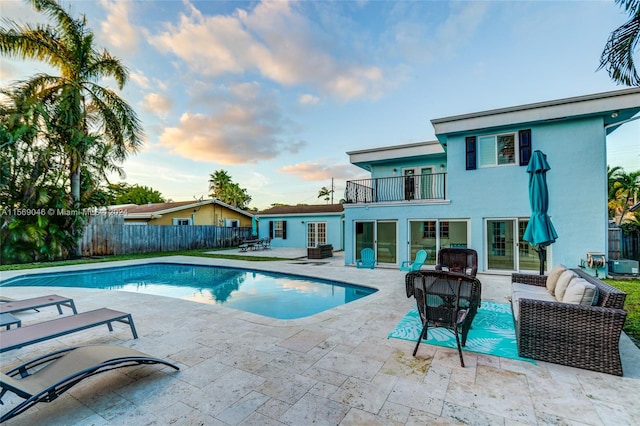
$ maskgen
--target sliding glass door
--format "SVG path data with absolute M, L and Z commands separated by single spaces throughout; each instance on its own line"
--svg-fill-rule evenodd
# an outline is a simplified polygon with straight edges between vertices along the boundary
M 397 263 L 397 221 L 359 221 L 355 223 L 355 247 L 354 258 L 358 259 L 363 248 L 370 248 L 374 249 L 378 263 Z
M 528 222 L 528 218 L 508 218 L 506 219 L 488 219 L 486 222 L 486 240 L 487 266 L 488 270 L 513 271 L 539 271 L 539 261 L 537 253 L 527 242 L 523 240 L 524 231 Z

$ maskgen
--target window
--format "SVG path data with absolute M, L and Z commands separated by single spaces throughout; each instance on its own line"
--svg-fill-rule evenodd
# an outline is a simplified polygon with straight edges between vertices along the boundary
M 307 222 L 307 247 L 317 247 L 326 244 L 326 222 Z
M 511 133 L 505 134 L 487 136 L 478 137 L 478 146 L 479 150 L 478 157 L 478 162 L 480 167 L 489 167 L 499 165 L 503 165 L 516 164 L 515 135 L 516 134 Z
M 440 224 L 440 238 L 443 239 L 448 239 L 449 237 L 449 222 L 447 221 L 441 221 Z
M 269 232 L 270 238 L 280 238 L 285 239 L 287 238 L 286 233 L 286 221 L 269 221 Z
M 177 219 L 173 219 L 173 225 L 191 225 L 191 219 L 187 219 L 175 218 Z
M 423 238 L 435 238 L 436 236 L 436 222 L 434 221 L 426 221 L 428 222 L 423 222 Z

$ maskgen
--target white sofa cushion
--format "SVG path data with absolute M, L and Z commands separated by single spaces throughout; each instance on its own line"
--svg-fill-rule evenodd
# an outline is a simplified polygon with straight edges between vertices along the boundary
M 567 270 L 562 273 L 558 279 L 555 288 L 554 295 L 557 301 L 562 301 L 567 288 L 568 288 L 570 281 L 577 276 L 572 270 Z
M 586 280 L 582 278 L 578 277 L 571 279 L 562 299 L 563 303 L 579 304 L 584 305 L 593 305 L 594 299 L 597 300 L 597 287 Z
M 512 291 L 511 295 L 512 301 L 512 307 L 515 319 L 519 319 L 519 311 L 520 305 L 519 303 L 520 299 L 528 299 L 554 302 L 557 300 L 547 292 L 545 287 L 516 283 L 512 283 Z
M 547 290 L 551 295 L 555 295 L 555 290 L 558 280 L 562 273 L 567 270 L 566 266 L 562 264 L 557 264 L 559 265 L 554 266 L 547 276 L 546 285 Z

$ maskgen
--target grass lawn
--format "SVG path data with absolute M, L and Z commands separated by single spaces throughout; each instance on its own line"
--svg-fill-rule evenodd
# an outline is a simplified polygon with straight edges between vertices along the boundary
M 627 315 L 624 327 L 625 333 L 632 338 L 640 348 L 640 279 L 625 280 L 604 279 L 605 282 L 627 293 L 624 309 L 627 311 Z
M 216 249 L 202 249 L 200 250 L 188 250 L 168 252 L 161 252 L 137 254 L 118 255 L 99 257 L 83 258 L 71 260 L 47 262 L 39 262 L 20 264 L 0 265 L 0 271 L 16 270 L 23 269 L 32 269 L 45 267 L 62 266 L 91 263 L 98 263 L 116 261 L 140 259 L 158 257 L 180 255 L 202 257 L 231 259 L 255 261 L 284 261 L 290 259 L 271 257 L 249 256 L 221 254 L 210 253 Z

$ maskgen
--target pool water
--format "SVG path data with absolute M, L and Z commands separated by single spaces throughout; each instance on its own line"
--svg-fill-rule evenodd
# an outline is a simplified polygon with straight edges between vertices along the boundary
M 171 297 L 203 303 L 223 305 L 232 308 L 278 319 L 294 319 L 309 316 L 350 302 L 374 293 L 376 289 L 332 281 L 285 274 L 234 268 L 163 263 L 141 265 L 47 274 L 32 274 L 0 281 L 0 286 L 28 286 L 75 287 L 127 291 Z

